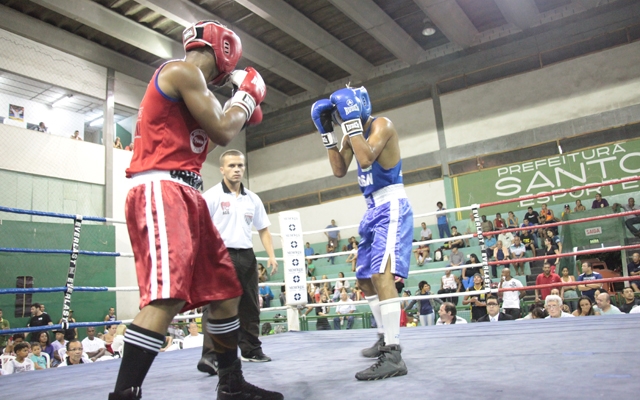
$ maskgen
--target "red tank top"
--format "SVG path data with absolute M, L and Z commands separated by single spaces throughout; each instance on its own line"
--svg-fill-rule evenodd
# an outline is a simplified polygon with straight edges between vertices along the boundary
M 200 174 L 201 167 L 206 158 L 208 143 L 208 137 L 205 132 L 191 115 L 183 100 L 172 98 L 163 93 L 158 85 L 158 75 L 166 63 L 157 69 L 148 86 L 139 109 L 134 142 L 134 153 L 129 167 L 126 171 L 126 176 L 130 177 L 134 174 L 150 170 L 180 170 L 189 171 Z

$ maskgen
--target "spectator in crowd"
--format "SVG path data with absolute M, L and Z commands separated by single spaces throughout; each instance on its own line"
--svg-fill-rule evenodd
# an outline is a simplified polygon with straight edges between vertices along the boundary
M 556 274 L 551 271 L 551 265 L 546 260 L 543 265 L 543 272 L 537 276 L 536 281 L 536 285 L 543 285 L 561 282 L 561 278 Z M 535 289 L 535 300 L 537 301 L 541 299 L 545 300 L 548 295 L 550 295 L 551 289 L 549 288 L 543 288 L 539 289 Z
M 578 285 L 578 289 L 580 290 L 582 295 L 590 298 L 593 303 L 595 301 L 595 297 L 600 293 L 600 289 L 602 288 L 602 284 L 598 283 L 593 283 L 591 284 L 586 282 L 593 280 L 599 280 L 603 279 L 602 274 L 593 271 L 591 262 L 582 262 L 582 274 L 578 276 L 577 281 L 583 283 Z
M 395 276 L 394 281 L 395 286 L 398 294 L 400 294 L 405 286 L 403 278 L 399 276 Z
M 354 236 L 351 236 L 348 240 L 347 244 L 342 247 L 342 251 L 349 251 L 353 250 L 353 248 L 354 244 L 358 245 L 359 243 Z
M 452 247 L 451 253 L 449 261 L 450 261 L 451 266 L 457 267 L 462 265 L 464 261 L 464 254 L 463 254 L 459 251 L 457 247 Z
M 324 233 L 328 240 L 327 249 L 328 254 L 329 252 L 329 245 L 334 249 L 332 252 L 338 248 L 340 239 L 340 233 L 337 227 L 335 220 L 332 219 L 330 224 L 325 228 L 329 230 Z M 333 265 L 333 257 L 331 262 Z
M 125 147 L 125 150 L 128 151 L 133 151 L 134 149 L 134 142 L 132 141 L 129 145 Z
M 538 212 L 533 210 L 533 207 L 528 207 L 527 212 L 524 216 L 523 219 L 523 224 L 525 223 L 525 219 L 529 222 L 527 223 L 529 224 L 524 226 L 537 225 L 539 224 L 539 216 Z
M 609 205 L 608 201 L 604 198 L 603 199 L 601 193 L 596 193 L 595 198 L 592 204 L 592 209 L 597 209 L 609 207 Z
M 549 315 L 547 311 L 543 308 L 539 307 L 536 307 L 531 311 L 530 316 L 531 319 L 544 319 L 548 317 Z
M 465 235 L 473 234 L 477 233 L 477 229 L 473 212 L 470 213 L 470 218 L 467 224 L 467 227 L 465 231 Z M 470 246 L 469 238 L 465 238 L 464 240 L 466 248 Z
M 536 243 L 535 238 L 531 233 L 531 231 L 527 230 L 522 230 L 518 236 L 519 237 L 521 242 L 525 247 L 526 249 L 531 251 L 533 257 L 537 256 L 536 255 Z
M 316 330 L 331 330 L 331 328 L 327 318 L 326 318 L 330 311 L 330 306 L 323 306 L 321 307 L 314 307 L 317 318 L 316 323 Z M 320 303 L 327 304 L 328 302 L 328 297 L 325 295 L 320 295 Z
M 123 149 L 123 145 L 122 145 L 120 137 L 116 137 L 113 147 L 117 149 Z
M 630 285 L 634 292 L 640 292 L 640 253 L 636 252 L 632 254 L 632 261 L 628 263 L 628 275 L 631 277 L 639 277 L 629 281 Z
M 519 221 L 518 219 L 512 211 L 509 211 L 506 223 L 507 223 L 507 228 L 517 228 L 521 225 L 519 225 Z
M 332 241 L 329 241 L 326 246 L 326 253 L 328 254 L 333 253 L 335 252 L 335 248 Z M 329 262 L 333 265 L 335 262 L 334 257 L 327 257 L 327 262 Z
M 485 245 L 486 249 L 485 251 L 488 259 L 492 259 L 494 255 L 494 251 L 497 247 L 497 238 L 496 236 L 491 234 L 487 234 L 485 237 Z
M 64 330 L 56 330 L 52 332 L 54 332 L 55 336 L 55 341 L 51 345 L 53 349 L 53 358 L 50 359 L 51 367 L 56 367 L 62 360 L 58 352 L 61 348 L 65 348 L 67 342 L 64 337 Z
M 352 245 L 351 253 L 350 253 L 345 261 L 347 263 L 351 263 L 352 267 L 351 269 L 353 273 L 354 272 L 356 271 L 357 259 L 357 253 L 358 245 L 355 241 Z
M 353 302 L 348 296 L 346 290 L 342 290 L 340 297 L 340 301 L 336 302 L 335 313 L 341 316 L 334 317 L 333 321 L 335 330 L 341 330 L 341 324 L 344 324 L 344 320 L 347 320 L 347 329 L 351 329 L 353 325 L 354 321 L 354 316 L 349 314 L 356 312 L 356 307 L 352 304 Z
M 112 346 L 111 346 L 114 353 L 116 355 L 122 356 L 122 354 L 124 347 L 124 336 L 127 329 L 126 324 L 119 324 L 116 329 L 116 334 L 113 340 Z
M 47 314 L 45 310 L 46 310 L 45 304 L 43 303 L 39 303 L 39 306 L 40 310 L 43 314 Z
M 89 359 L 93 362 L 105 356 L 106 348 L 103 340 L 96 337 L 96 331 L 95 327 L 87 327 L 86 332 L 87 336 L 82 341 L 82 347 L 86 352 Z
M 15 356 L 14 348 L 16 344 L 21 343 L 25 341 L 25 335 L 22 333 L 16 333 L 11 337 L 9 338 L 6 347 L 4 348 L 3 353 L 4 354 Z
M 449 223 L 448 216 L 446 212 L 442 202 L 438 201 L 437 204 L 437 212 L 436 216 L 437 220 L 437 224 L 440 238 L 450 237 L 451 233 L 449 229 Z
M 84 364 L 94 362 L 90 359 L 84 357 L 83 350 L 83 346 L 81 342 L 76 339 L 72 339 L 67 343 L 66 348 L 66 355 L 64 359 L 57 367 L 67 367 L 65 366 Z
M 108 322 L 115 322 L 117 319 L 115 313 L 115 309 L 114 307 L 110 307 L 108 311 L 108 314 L 104 317 L 103 321 Z
M 503 246 L 503 243 L 499 238 L 496 245 L 491 258 L 496 261 L 502 261 L 510 258 L 509 248 Z M 491 265 L 492 273 L 492 277 L 497 278 L 497 271 L 498 265 Z M 510 264 L 501 264 L 500 267 L 508 267 Z
M 29 347 L 28 343 L 23 342 L 14 345 L 15 359 L 10 360 L 5 363 L 2 367 L 4 374 L 12 374 L 25 372 L 32 371 L 36 369 L 32 360 L 28 358 L 29 352 Z
M 427 299 L 423 300 L 413 300 L 405 307 L 405 311 L 413 308 L 414 304 L 417 302 L 419 305 L 419 320 L 421 326 L 430 326 L 434 325 L 435 321 L 434 307 L 433 306 L 432 300 Z M 419 287 L 417 295 L 430 295 L 431 286 L 424 280 L 419 282 L 418 288 Z M 433 302 L 438 303 L 442 303 L 442 301 L 438 299 L 433 299 Z
M 541 208 L 540 217 L 542 217 L 544 223 L 550 223 L 554 222 L 555 218 L 553 211 L 553 210 L 549 209 L 547 203 L 542 203 Z
M 3 312 L 1 308 L 0 311 L 0 330 L 6 330 L 10 329 L 10 325 L 9 321 L 3 318 Z M 8 340 L 10 336 L 8 335 L 0 335 L 0 348 L 2 348 L 6 347 Z
M 31 317 L 27 326 L 30 327 L 36 327 L 40 326 L 53 325 L 53 323 L 49 315 L 43 313 L 40 309 L 40 303 L 34 303 L 31 307 L 30 312 L 31 310 Z M 33 337 L 35 334 L 30 335 Z
M 558 247 L 559 253 L 562 253 L 563 248 L 562 247 L 562 243 L 559 236 L 556 233 L 553 229 L 550 228 L 545 231 L 546 237 L 549 237 L 554 245 Z
M 312 277 L 315 276 L 316 267 L 313 264 L 313 259 L 308 259 L 305 263 L 306 268 L 308 277 Z
M 587 316 L 591 316 L 600 315 L 600 313 L 595 311 L 593 306 L 593 302 L 590 297 L 584 295 L 580 297 L 578 304 L 578 309 L 574 310 L 572 314 L 576 317 Z
M 316 281 L 316 277 L 311 277 L 311 282 L 307 284 L 307 291 L 311 297 L 314 302 L 318 303 L 320 296 L 320 289 L 318 284 L 312 282 Z
M 272 290 L 271 292 L 270 286 L 263 286 L 259 287 L 259 293 L 260 297 L 262 300 L 263 308 L 269 308 L 270 306 L 270 301 L 273 300 L 274 296 Z
M 449 242 L 449 247 L 450 249 L 457 248 L 464 248 L 465 244 L 463 239 L 457 239 Z M 458 231 L 456 226 L 452 226 L 451 228 L 451 232 L 450 237 L 457 237 L 462 235 L 458 232 Z
M 625 287 L 622 292 L 624 303 L 619 306 L 620 311 L 627 314 L 634 308 L 640 304 L 640 299 L 635 298 L 634 290 L 630 287 Z
M 333 291 L 332 292 L 332 288 L 330 282 L 324 282 L 322 285 L 321 290 L 321 294 L 325 294 L 329 300 L 330 299 L 331 299 Z M 327 275 L 322 275 L 322 280 L 326 280 L 328 279 Z
M 451 269 L 447 269 L 444 274 L 441 278 L 441 288 L 438 292 L 438 294 L 456 293 L 461 291 L 461 283 L 459 279 L 456 275 L 452 274 Z M 457 304 L 458 302 L 458 297 L 448 297 L 442 299 L 446 302 Z
M 582 206 L 581 200 L 576 200 L 575 204 L 576 204 L 574 208 L 574 212 L 586 211 L 586 208 L 583 204 Z
M 544 259 L 544 262 L 549 264 L 553 273 L 555 273 L 556 269 L 557 256 L 560 252 L 557 246 L 553 243 L 553 239 L 549 237 L 545 237 L 544 242 L 545 245 L 544 252 L 545 255 L 550 257 Z
M 546 311 L 544 311 L 544 301 L 539 300 L 529 305 L 528 312 L 526 316 L 519 319 L 532 319 L 534 318 L 532 314 L 533 312 L 536 308 L 540 308 L 542 310 L 546 313 Z M 548 314 L 546 314 L 541 318 L 545 318 Z
M 46 127 L 44 122 L 40 122 L 36 128 L 34 129 L 37 131 L 45 133 L 49 133 L 48 128 L 49 127 Z
M 305 251 L 305 258 L 306 256 L 308 261 L 309 260 L 308 257 L 313 256 L 315 253 L 314 249 L 313 249 L 308 241 L 307 243 L 306 241 L 304 253 Z
M 538 247 L 538 238 L 535 230 L 531 229 L 527 230 L 524 229 L 519 232 L 522 240 L 522 235 L 526 232 L 534 238 L 534 244 L 537 249 Z M 520 227 L 522 228 L 533 227 L 534 223 L 530 222 L 527 218 L 524 218 L 522 223 Z
M 605 291 L 596 296 L 596 301 L 597 305 L 594 309 L 594 311 L 598 312 L 602 315 L 613 315 L 623 313 L 616 306 L 611 304 L 610 294 Z
M 189 335 L 185 336 L 183 340 L 183 349 L 198 347 L 202 347 L 203 345 L 204 336 L 199 332 L 197 323 L 191 322 L 188 327 Z
M 40 344 L 41 350 L 49 355 L 50 359 L 54 359 L 54 351 L 53 347 L 50 342 L 50 337 L 48 332 L 46 331 L 41 331 L 43 332 L 36 333 L 38 340 L 36 341 Z
M 34 363 L 35 370 L 41 370 L 49 368 L 47 361 L 47 359 L 42 353 L 42 349 L 39 342 L 32 342 L 31 345 L 31 353 L 28 358 Z
M 640 223 L 640 214 L 625 216 L 625 225 L 634 236 L 640 237 L 640 231 L 634 226 Z M 626 212 L 640 210 L 640 207 L 635 206 L 635 202 L 634 198 L 629 198 L 627 205 L 621 205 L 617 203 L 613 205 L 614 210 L 622 209 L 622 211 Z
M 75 130 L 73 135 L 71 137 L 72 139 L 81 141 L 83 140 L 79 135 L 79 131 L 77 130 Z
M 506 291 L 499 294 L 503 300 L 503 311 L 514 319 L 520 318 L 521 314 L 520 307 L 520 300 L 525 296 L 526 292 L 524 291 L 517 291 Z M 510 268 L 504 268 L 502 271 L 502 275 L 499 287 L 501 289 L 514 289 L 523 287 L 522 283 L 518 280 L 511 277 L 511 273 Z
M 569 205 L 565 205 L 563 211 L 561 215 L 561 220 L 563 221 L 567 221 L 571 212 L 571 208 Z
M 348 289 L 350 288 L 350 284 L 348 280 L 342 279 L 343 280 L 336 281 L 336 283 L 334 287 L 334 292 L 333 301 L 337 301 L 339 298 L 341 294 L 342 289 Z M 343 272 L 339 272 L 338 274 L 338 278 L 343 278 L 345 277 Z
M 509 232 L 499 233 L 497 240 L 502 242 L 504 248 L 509 249 L 513 243 L 514 237 L 513 233 Z
M 105 344 L 106 353 L 104 354 L 110 355 L 114 355 L 114 351 L 112 347 L 113 341 L 116 335 L 116 333 L 118 325 L 114 324 L 115 325 L 111 325 L 107 326 L 107 333 L 104 334 L 103 340 Z
M 515 235 L 513 243 L 509 249 L 509 252 L 512 260 L 514 260 L 513 264 L 517 275 L 525 275 L 525 262 L 518 262 L 519 259 L 525 258 L 526 254 L 526 247 L 521 241 L 520 237 L 516 236 Z
M 490 232 L 494 230 L 494 227 L 492 222 L 487 220 L 486 217 L 486 215 L 482 215 L 481 218 L 481 228 L 483 232 Z
M 563 300 L 564 303 L 569 305 L 571 312 L 577 308 L 577 303 L 576 299 L 578 298 L 577 290 L 577 286 L 562 286 L 560 289 L 560 296 Z M 561 282 L 566 283 L 575 282 L 576 280 L 574 276 L 569 274 L 569 271 L 567 267 L 563 267 L 561 271 Z
M 431 240 L 432 240 L 432 231 L 427 226 L 425 222 L 422 222 L 421 225 L 422 229 L 420 235 L 421 236 L 420 241 Z
M 486 314 L 478 319 L 477 322 L 495 322 L 507 320 L 513 320 L 514 318 L 509 314 L 503 313 L 505 312 L 500 312 L 500 308 L 498 298 L 492 295 L 487 297 L 486 302 L 487 314 Z
M 279 299 L 281 306 L 285 306 L 286 304 L 286 286 L 282 284 L 281 289 L 279 296 Z
M 548 295 L 545 299 L 545 308 L 550 315 L 545 319 L 552 318 L 558 318 L 573 317 L 573 315 L 562 311 L 562 300 L 559 296 L 555 295 Z
M 461 324 L 465 324 L 468 322 L 466 320 L 458 316 L 457 315 L 457 311 L 456 307 L 453 303 L 445 302 L 440 305 L 439 311 L 439 318 L 436 324 L 437 325 Z
M 64 339 L 67 341 L 78 338 L 78 333 L 77 328 L 70 328 L 64 330 Z M 74 317 L 73 316 L 73 310 L 69 310 L 69 315 L 67 319 L 68 323 L 76 323 L 76 321 Z M 62 317 L 58 323 L 62 323 L 63 319 Z
M 425 262 L 431 261 L 430 253 L 430 249 L 428 245 L 424 244 L 425 245 L 418 245 L 413 251 L 418 266 L 423 266 Z M 415 239 L 414 242 L 416 242 Z
M 487 314 L 486 299 L 487 293 L 481 293 L 477 294 L 469 295 L 465 296 L 463 300 L 463 305 L 471 305 L 471 321 L 476 322 L 480 318 Z M 484 280 L 481 274 L 475 274 L 474 277 L 474 285 L 468 288 L 466 292 L 479 291 L 484 291 Z
M 364 294 L 362 290 L 358 285 L 358 283 L 356 280 L 355 286 L 356 287 L 352 288 L 352 296 L 351 296 L 354 301 L 358 301 L 363 300 L 365 299 Z
M 483 266 L 476 266 L 474 267 L 466 267 L 462 269 L 461 278 L 461 282 L 464 290 L 473 285 L 473 276 L 476 274 L 480 274 Z M 480 261 L 476 255 L 473 253 L 469 255 L 469 260 L 464 264 L 467 265 L 476 264 L 480 264 Z
M 258 263 L 258 280 L 260 284 L 269 280 L 269 278 L 267 270 L 262 263 Z
M 493 225 L 495 230 L 501 230 L 506 228 L 506 222 L 503 217 L 502 219 L 501 213 L 496 213 L 496 217 L 493 221 Z

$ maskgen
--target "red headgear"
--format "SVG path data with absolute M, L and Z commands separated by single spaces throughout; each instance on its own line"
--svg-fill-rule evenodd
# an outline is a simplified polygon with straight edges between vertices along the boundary
M 186 51 L 206 46 L 210 46 L 213 50 L 219 75 L 214 78 L 211 84 L 216 85 L 223 84 L 234 69 L 242 54 L 242 47 L 240 38 L 232 31 L 221 24 L 217 21 L 198 21 L 183 31 L 183 44 Z

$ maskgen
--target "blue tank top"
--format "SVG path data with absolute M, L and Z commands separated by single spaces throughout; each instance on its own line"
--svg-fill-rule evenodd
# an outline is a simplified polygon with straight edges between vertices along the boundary
M 363 170 L 358 163 L 358 182 L 361 190 L 364 196 L 367 197 L 378 190 L 391 185 L 403 183 L 401 165 L 402 167 L 402 162 L 401 158 L 396 165 L 389 169 L 384 168 L 376 161 L 367 169 Z M 373 119 L 369 127 L 364 133 L 364 138 L 367 139 L 370 133 L 371 127 L 376 118 Z

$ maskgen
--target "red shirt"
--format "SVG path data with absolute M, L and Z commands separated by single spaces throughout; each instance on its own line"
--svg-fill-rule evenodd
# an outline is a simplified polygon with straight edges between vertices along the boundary
M 537 276 L 536 281 L 536 285 L 541 285 L 555 283 L 562 282 L 560 276 L 554 273 L 552 273 L 547 277 L 542 273 Z M 541 298 L 544 300 L 551 292 L 552 288 L 542 288 L 537 290 L 539 290 L 541 294 Z
M 166 63 L 157 69 L 148 85 L 146 92 L 140 106 L 138 116 L 134 141 L 134 152 L 130 166 L 126 171 L 126 176 L 130 177 L 134 174 L 150 170 L 182 170 L 194 172 L 199 174 L 203 163 L 206 159 L 208 143 L 208 136 L 192 116 L 182 99 L 174 99 L 162 92 L 158 85 L 158 75 Z

